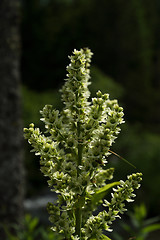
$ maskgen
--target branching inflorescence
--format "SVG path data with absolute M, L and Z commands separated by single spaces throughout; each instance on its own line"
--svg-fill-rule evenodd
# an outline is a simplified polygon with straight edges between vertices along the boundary
M 118 105 L 117 100 L 110 100 L 108 94 L 103 94 L 98 90 L 97 96 L 89 101 L 90 93 L 88 89 L 90 74 L 89 68 L 92 54 L 89 49 L 81 49 L 80 51 L 74 50 L 73 55 L 69 57 L 71 62 L 67 68 L 67 78 L 64 85 L 61 90 L 64 107 L 61 112 L 53 109 L 51 105 L 46 105 L 41 112 L 42 117 L 41 120 L 45 123 L 46 135 L 42 134 L 38 128 L 34 128 L 34 123 L 30 124 L 30 127 L 24 129 L 25 137 L 32 146 L 36 155 L 40 155 L 41 172 L 48 178 L 48 184 L 52 191 L 56 192 L 58 196 L 57 204 L 48 203 L 47 209 L 50 215 L 50 220 L 53 225 L 52 230 L 61 233 L 66 240 L 108 239 L 103 233 L 103 230 L 110 231 L 110 225 L 119 215 L 125 211 L 125 201 L 132 201 L 134 196 L 133 191 L 140 187 L 141 173 L 132 174 L 124 183 L 123 181 L 106 184 L 106 181 L 111 180 L 113 176 L 114 169 L 105 167 L 107 163 L 106 159 L 110 153 L 109 150 L 120 131 L 119 125 L 123 123 L 123 108 Z M 117 185 L 117 187 L 112 195 L 110 202 L 101 200 L 105 195 L 108 189 Z M 94 211 L 101 202 L 107 208 L 95 216 L 92 215 Z

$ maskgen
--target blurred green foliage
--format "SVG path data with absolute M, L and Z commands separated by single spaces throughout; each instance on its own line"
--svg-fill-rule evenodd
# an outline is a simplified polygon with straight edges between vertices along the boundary
M 7 226 L 4 227 L 7 238 L 6 240 L 39 240 L 37 239 L 44 240 L 58 240 L 62 239 L 61 237 L 49 229 L 49 227 L 45 227 L 41 225 L 38 218 L 37 217 L 33 217 L 29 214 L 26 214 L 23 221 L 22 226 L 14 226 L 15 232 L 14 236 L 9 230 Z
M 159 149 L 160 143 L 160 135 L 158 134 L 147 131 L 143 131 L 142 126 L 138 125 L 132 125 L 126 123 L 122 128 L 122 132 L 117 140 L 117 146 L 113 150 L 119 153 L 129 161 L 136 166 L 136 170 L 141 171 L 143 174 L 142 191 L 140 196 L 147 205 L 149 211 L 153 214 L 157 214 L 157 210 L 160 206 L 159 199 L 159 193 L 158 186 L 160 182 L 160 176 L 159 172 L 160 166 L 160 153 Z M 110 159 L 110 163 L 116 164 L 116 168 L 117 170 L 116 175 L 123 175 L 127 171 L 133 171 L 129 165 L 127 166 L 125 163 L 113 156 L 111 157 L 114 159 Z
M 25 126 L 32 122 L 36 122 L 34 123 L 38 125 L 41 114 L 40 116 L 40 112 L 46 103 L 47 104 L 51 104 L 56 108 L 60 108 L 61 106 L 59 90 L 48 90 L 43 92 L 39 92 L 29 88 L 25 86 L 23 86 L 22 89 L 22 95 L 23 113 L 23 121 Z
M 135 205 L 134 207 L 134 211 L 130 211 L 127 213 L 128 217 L 128 219 L 124 221 L 120 224 L 122 228 L 125 232 L 126 233 L 125 238 L 131 240 L 131 239 L 142 240 L 151 239 L 151 237 L 150 233 L 160 230 L 160 222 L 159 224 L 160 217 L 148 218 L 147 217 L 147 209 L 144 203 L 139 204 L 141 205 Z M 113 232 L 113 234 L 114 240 L 124 240 L 124 236 L 117 232 Z
M 97 89 L 100 89 L 103 93 L 108 92 L 110 94 L 110 98 L 113 99 L 118 98 L 119 100 L 123 97 L 124 93 L 124 89 L 121 84 L 117 82 L 112 78 L 108 76 L 101 70 L 98 67 L 94 66 L 95 67 L 91 67 L 91 75 L 92 83 L 89 87 L 90 90 L 93 96 L 94 96 L 97 91 Z

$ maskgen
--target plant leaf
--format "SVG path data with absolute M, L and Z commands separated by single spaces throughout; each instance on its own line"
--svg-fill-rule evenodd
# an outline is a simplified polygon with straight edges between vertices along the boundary
M 103 234 L 101 239 L 104 240 L 111 240 L 111 239 L 107 237 L 107 236 Z M 89 240 L 98 240 L 96 238 L 92 238 Z
M 146 219 L 144 222 L 145 227 L 146 226 L 157 223 L 158 222 L 160 222 L 160 216 L 157 216 L 152 218 Z
M 103 234 L 102 236 L 103 236 L 102 240 L 112 240 L 110 238 Z
M 109 190 L 113 187 L 120 184 L 120 182 L 114 182 L 112 183 L 106 184 L 105 186 L 101 188 L 94 194 L 93 195 L 91 199 L 92 204 L 96 205 L 96 203 L 97 205 L 99 201 L 103 199 Z
M 154 224 L 147 226 L 143 228 L 142 232 L 147 233 L 158 230 L 160 229 L 160 224 Z

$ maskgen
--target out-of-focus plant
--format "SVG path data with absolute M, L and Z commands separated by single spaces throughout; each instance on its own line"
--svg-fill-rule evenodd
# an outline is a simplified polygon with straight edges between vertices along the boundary
M 39 121 L 40 114 L 39 113 L 39 109 L 41 109 L 46 103 L 50 103 L 51 104 L 55 107 L 62 107 L 60 106 L 61 102 L 60 99 L 60 95 L 56 90 L 52 90 L 48 91 L 40 92 L 30 89 L 25 86 L 23 86 L 22 88 L 22 92 L 23 110 L 23 121 L 25 125 L 31 123 L 29 122 L 34 121 L 36 125 L 40 124 L 42 125 Z
M 110 98 L 115 98 L 120 99 L 124 96 L 125 92 L 125 91 L 122 85 L 114 80 L 114 79 L 108 76 L 101 70 L 96 66 L 92 66 L 91 69 L 91 73 L 92 83 L 90 87 L 90 90 L 92 95 L 96 93 L 97 91 L 97 89 L 102 90 L 105 92 L 109 92 L 110 96 Z
M 4 228 L 7 238 L 7 240 L 40 240 L 59 240 L 61 239 L 60 236 L 55 233 L 48 228 L 44 227 L 41 226 L 37 217 L 33 217 L 29 214 L 26 214 L 23 221 L 21 226 L 14 225 L 13 228 L 15 231 L 15 233 L 14 234 L 9 231 L 6 225 Z
M 121 226 L 129 235 L 129 239 L 143 240 L 147 239 L 149 238 L 147 238 L 150 233 L 160 229 L 160 217 L 147 218 L 147 209 L 145 205 L 145 204 L 141 203 L 143 204 L 137 205 L 136 206 L 135 205 L 133 213 L 132 211 L 128 211 L 129 221 L 122 222 Z M 114 239 L 117 240 L 124 240 L 124 238 L 119 235 L 121 234 L 114 233 Z
M 142 177 L 142 173 L 135 173 L 127 177 L 126 181 L 119 181 L 106 184 L 106 181 L 113 179 L 114 168 L 107 168 L 107 158 L 112 152 L 110 149 L 120 131 L 119 125 L 123 123 L 123 108 L 119 106 L 117 100 L 110 100 L 108 94 L 102 94 L 101 90 L 96 93 L 97 96 L 89 101 L 90 93 L 88 89 L 90 74 L 89 68 L 92 54 L 89 49 L 81 49 L 80 51 L 74 50 L 73 54 L 70 58 L 71 62 L 67 68 L 67 79 L 61 91 L 62 95 L 62 100 L 65 105 L 61 112 L 54 110 L 51 105 L 46 105 L 41 112 L 42 116 L 42 120 L 45 124 L 46 131 L 43 135 L 39 128 L 35 128 L 33 122 L 29 127 L 24 129 L 25 137 L 32 146 L 36 155 L 40 155 L 41 170 L 44 175 L 49 178 L 48 182 L 50 189 L 58 194 L 57 204 L 49 203 L 47 207 L 50 215 L 50 220 L 53 225 L 51 229 L 56 232 L 62 234 L 64 240 L 79 240 L 110 239 L 102 233 L 105 229 L 107 232 L 111 231 L 111 225 L 125 210 L 125 201 L 131 202 L 135 196 L 134 190 L 139 188 Z M 114 193 L 112 193 L 110 202 L 105 199 L 103 200 L 108 190 L 116 186 L 118 186 L 113 189 Z M 93 212 L 101 202 L 106 209 L 100 212 L 93 216 Z
M 159 204 L 159 191 L 157 191 L 157 184 L 152 183 L 160 183 L 160 176 L 159 172 L 160 166 L 160 153 L 159 149 L 160 143 L 160 136 L 157 131 L 157 133 L 153 133 L 148 129 L 147 131 L 143 129 L 143 126 L 139 123 L 130 125 L 127 121 L 122 127 L 123 134 L 119 136 L 114 147 L 114 151 L 119 152 L 133 163 L 139 171 L 142 171 L 145 177 L 143 181 L 143 199 L 141 201 L 146 203 L 149 214 L 156 215 L 160 215 L 159 209 L 157 213 L 157 211 Z M 112 162 L 115 167 L 117 171 L 117 178 L 121 178 L 125 174 L 130 171 L 129 165 L 124 165 L 122 161 L 118 161 L 115 157 Z

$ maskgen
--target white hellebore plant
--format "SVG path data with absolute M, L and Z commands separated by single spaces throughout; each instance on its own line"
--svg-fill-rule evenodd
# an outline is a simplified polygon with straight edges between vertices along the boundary
M 123 108 L 118 105 L 117 100 L 110 100 L 108 94 L 103 94 L 98 90 L 97 96 L 89 101 L 90 93 L 88 89 L 90 74 L 89 68 L 91 60 L 92 52 L 86 48 L 79 51 L 74 50 L 73 55 L 69 57 L 71 62 L 67 68 L 67 78 L 64 85 L 61 90 L 64 107 L 61 112 L 53 109 L 51 105 L 46 105 L 41 112 L 42 116 L 41 120 L 45 123 L 46 134 L 42 134 L 38 128 L 34 128 L 34 123 L 30 124 L 29 128 L 24 128 L 25 137 L 32 146 L 36 155 L 40 155 L 41 172 L 48 178 L 48 184 L 52 191 L 56 192 L 58 196 L 57 204 L 48 203 L 47 209 L 50 215 L 50 220 L 53 225 L 52 230 L 62 234 L 63 238 L 67 240 L 110 239 L 103 234 L 103 230 L 110 231 L 110 227 L 113 221 L 121 214 L 125 211 L 125 201 L 133 201 L 134 196 L 133 191 L 139 188 L 142 174 L 136 173 L 129 176 L 126 181 L 106 183 L 113 178 L 114 168 L 107 168 L 107 158 L 110 153 L 109 150 L 120 131 L 119 125 L 123 123 Z M 116 185 L 117 187 L 113 189 L 114 193 L 112 193 L 110 202 L 103 200 L 108 190 Z M 93 215 L 93 212 L 101 202 L 106 208 L 97 215 Z

